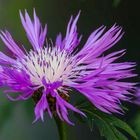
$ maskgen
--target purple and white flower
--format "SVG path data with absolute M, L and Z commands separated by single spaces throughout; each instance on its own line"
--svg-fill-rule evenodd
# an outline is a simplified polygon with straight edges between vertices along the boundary
M 129 101 L 129 96 L 135 87 L 135 83 L 127 82 L 126 79 L 137 75 L 132 72 L 135 65 L 135 62 L 116 62 L 117 59 L 124 55 L 125 50 L 122 50 L 105 55 L 104 52 L 105 52 L 112 47 L 120 40 L 123 35 L 122 28 L 114 24 L 104 35 L 105 26 L 102 26 L 93 32 L 89 37 L 82 49 L 78 51 L 76 48 L 79 44 L 81 39 L 78 35 L 77 30 L 77 23 L 80 13 L 75 18 L 71 17 L 67 27 L 66 35 L 63 39 L 61 34 L 58 35 L 54 44 L 46 42 L 47 26 L 43 28 L 34 10 L 34 18 L 32 21 L 26 10 L 25 12 L 25 16 L 20 12 L 21 21 L 27 35 L 27 37 L 33 48 L 28 53 L 23 46 L 22 49 L 14 40 L 8 31 L 2 31 L 0 35 L 1 38 L 4 43 L 12 53 L 12 57 L 8 56 L 1 52 L 0 53 L 0 83 L 1 87 L 7 87 L 9 88 L 3 92 L 7 93 L 8 98 L 13 101 L 20 100 L 25 100 L 32 98 L 37 102 L 34 111 L 36 116 L 35 121 L 40 118 L 43 120 L 45 110 L 52 118 L 54 110 L 61 120 L 73 125 L 73 124 L 68 117 L 68 110 L 71 110 L 85 116 L 85 114 L 75 107 L 70 104 L 69 99 L 70 95 L 69 92 L 71 89 L 75 89 L 83 95 L 96 107 L 102 111 L 108 113 L 118 113 L 122 111 L 119 105 L 121 100 L 124 101 Z M 20 93 L 16 98 L 12 97 L 10 93 Z

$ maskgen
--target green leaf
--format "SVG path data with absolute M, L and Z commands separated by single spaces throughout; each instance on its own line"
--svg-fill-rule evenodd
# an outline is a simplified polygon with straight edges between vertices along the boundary
M 79 107 L 80 110 L 86 113 L 87 117 L 86 122 L 89 124 L 90 128 L 93 128 L 93 124 L 95 124 L 98 128 L 101 135 L 102 136 L 103 136 L 108 140 L 128 140 L 128 138 L 119 130 L 121 129 L 128 133 L 131 136 L 135 139 L 137 140 L 138 139 L 135 133 L 130 127 L 127 123 L 112 115 L 104 113 L 98 110 L 92 105 L 88 103 L 87 102 L 87 107 L 85 101 L 83 106 L 83 102 L 81 102 L 82 104 L 80 105 L 79 103 L 77 107 Z
M 117 127 L 122 129 L 132 136 L 137 139 L 137 138 L 136 134 L 127 123 L 113 116 L 108 116 L 110 117 L 106 118 L 109 122 L 110 120 L 112 124 Z
M 112 128 L 114 132 L 118 138 L 120 140 L 128 140 L 126 136 L 124 135 L 114 127 Z
M 100 132 L 101 136 L 103 136 L 108 140 L 118 140 L 115 134 L 111 128 L 110 125 L 106 124 L 108 123 L 103 120 L 97 118 L 95 119 L 96 123 L 96 124 Z

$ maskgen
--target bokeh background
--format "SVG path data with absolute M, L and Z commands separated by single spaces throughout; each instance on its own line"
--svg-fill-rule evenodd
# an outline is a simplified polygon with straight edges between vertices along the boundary
M 127 54 L 123 58 L 124 60 L 128 61 L 136 61 L 138 65 L 136 72 L 140 74 L 140 10 L 139 6 L 140 4 L 139 0 L 131 1 L 133 0 L 0 0 L 0 29 L 8 29 L 16 40 L 23 43 L 27 49 L 31 47 L 27 40 L 19 18 L 19 9 L 23 10 L 27 9 L 31 16 L 34 7 L 43 24 L 48 23 L 48 32 L 47 37 L 55 40 L 56 35 L 61 31 L 64 35 L 66 28 L 70 15 L 76 15 L 80 9 L 82 11 L 78 24 L 79 33 L 83 35 L 82 45 L 93 30 L 104 24 L 109 28 L 115 23 L 116 23 L 122 26 L 125 32 L 123 39 L 110 51 L 118 50 L 123 48 L 127 48 Z M 34 124 L 32 124 L 34 117 L 33 108 L 34 106 L 32 100 L 25 101 L 21 102 L 9 102 L 3 93 L 1 88 L 0 93 L 0 140 L 58 140 L 58 135 L 54 120 L 50 119 L 46 116 L 45 122 L 43 123 L 40 121 Z M 78 123 L 73 127 L 69 127 L 69 140 L 105 140 L 99 134 L 97 130 L 93 126 L 93 130 L 91 132 L 87 125 Z M 136 131 L 140 140 L 140 107 L 132 104 L 126 104 L 131 109 L 121 118 L 124 120 Z M 0 40 L 0 50 L 5 50 L 4 44 Z M 139 77 L 134 81 L 140 81 Z

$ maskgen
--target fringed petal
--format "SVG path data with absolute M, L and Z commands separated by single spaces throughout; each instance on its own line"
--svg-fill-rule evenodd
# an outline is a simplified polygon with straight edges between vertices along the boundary
M 12 53 L 16 55 L 18 58 L 22 58 L 25 54 L 24 53 L 19 47 L 12 37 L 8 31 L 3 32 L 3 30 L 0 35 L 1 38 L 4 43 Z
M 36 14 L 35 9 L 34 12 L 34 21 L 32 22 L 26 10 L 25 12 L 25 16 L 24 18 L 22 14 L 20 11 L 20 16 L 22 24 L 26 32 L 28 39 L 32 45 L 34 49 L 34 50 L 38 50 L 42 48 L 44 44 L 47 32 L 47 26 L 46 24 L 44 29 L 43 29 L 39 20 L 39 19 Z

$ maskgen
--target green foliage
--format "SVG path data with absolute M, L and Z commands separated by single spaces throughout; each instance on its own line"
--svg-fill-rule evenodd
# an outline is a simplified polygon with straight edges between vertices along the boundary
M 29 99 L 25 101 L 24 105 L 28 119 L 31 121 L 33 121 L 35 116 L 34 115 L 34 110 L 35 104 L 33 100 L 31 99 Z
M 80 105 L 78 102 L 77 108 L 78 108 L 82 111 L 87 115 L 87 119 L 84 120 L 86 121 L 83 121 L 83 117 L 82 120 L 82 122 L 87 122 L 88 123 L 91 130 L 93 129 L 94 125 L 96 125 L 99 130 L 100 134 L 106 138 L 108 140 L 128 140 L 128 138 L 122 133 L 122 129 L 125 133 L 127 133 L 136 140 L 138 139 L 135 133 L 130 127 L 127 123 L 112 115 L 107 114 L 102 112 L 98 110 L 89 103 L 88 103 L 84 101 L 83 104 L 81 101 Z M 80 122 L 81 120 L 80 115 L 79 117 L 78 115 L 78 119 Z M 80 117 L 80 120 L 79 119 Z
M 137 113 L 133 119 L 132 118 L 132 122 L 135 132 L 137 133 L 139 140 L 140 138 L 140 112 L 137 112 Z
M 13 105 L 12 107 L 11 104 L 7 102 L 6 103 L 0 106 L 0 129 L 1 129 L 8 119 L 11 117 L 13 109 L 12 110 Z
M 121 1 L 122 0 L 113 0 L 113 5 L 114 7 L 118 7 Z

